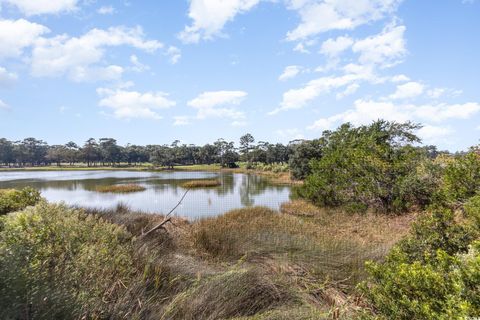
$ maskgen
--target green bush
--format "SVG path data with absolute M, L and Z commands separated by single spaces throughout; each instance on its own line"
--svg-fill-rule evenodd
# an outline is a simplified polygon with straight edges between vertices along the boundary
M 448 163 L 445 169 L 443 180 L 442 190 L 449 201 L 456 202 L 462 202 L 475 195 L 480 192 L 480 155 L 474 152 L 470 152 L 465 155 L 463 155 Z
M 121 227 L 106 222 L 94 216 L 87 216 L 82 210 L 70 209 L 62 205 L 56 205 L 40 202 L 37 206 L 28 208 L 22 211 L 1 217 L 0 246 L 0 319 L 42 319 L 109 318 L 109 309 L 121 294 L 125 284 L 128 286 L 132 271 L 130 235 Z
M 479 235 L 477 230 L 468 222 L 458 223 L 452 210 L 444 208 L 435 208 L 431 212 L 420 218 L 412 227 L 411 234 L 406 238 L 398 243 L 398 246 L 407 257 L 410 262 L 415 261 L 419 261 L 423 262 L 436 255 L 438 250 L 442 250 L 451 255 L 468 252 L 469 244 Z
M 419 219 L 415 224 L 411 233 L 406 239 L 397 244 L 382 263 L 368 263 L 367 268 L 370 278 L 360 286 L 378 314 L 386 319 L 462 319 L 480 316 L 480 246 L 478 228 L 470 213 L 480 211 L 477 200 L 469 202 L 467 219 L 456 218 L 450 209 L 434 208 L 432 213 Z
M 21 190 L 7 189 L 0 189 L 0 215 L 6 214 L 14 211 L 21 210 L 29 206 L 35 205 L 41 199 L 40 192 L 32 188 L 27 187 Z
M 410 263 L 401 250 L 396 249 L 391 252 L 386 261 L 382 264 L 368 263 L 367 268 L 371 276 L 369 285 L 364 285 L 363 289 L 379 314 L 384 315 L 388 319 L 430 319 L 434 320 L 443 319 L 463 319 L 471 314 L 472 308 L 471 303 L 462 296 L 464 285 L 458 267 L 458 260 L 441 250 L 437 251 L 436 255 L 425 264 L 418 261 Z

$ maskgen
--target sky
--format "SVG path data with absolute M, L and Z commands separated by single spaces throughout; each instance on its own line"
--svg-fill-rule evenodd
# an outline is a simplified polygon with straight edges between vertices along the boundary
M 17 140 L 32 136 L 56 145 L 72 141 L 82 144 L 89 138 L 114 137 L 121 144 L 166 144 L 178 139 L 185 143 L 205 144 L 220 138 L 237 141 L 242 134 L 249 132 L 259 141 L 286 143 L 294 139 L 313 139 L 347 121 L 357 126 L 379 119 L 402 122 L 411 121 L 424 125 L 417 133 L 423 141 L 451 151 L 464 150 L 480 141 L 480 0 L 164 0 L 160 1 L 132 0 L 0 0 L 0 137 Z

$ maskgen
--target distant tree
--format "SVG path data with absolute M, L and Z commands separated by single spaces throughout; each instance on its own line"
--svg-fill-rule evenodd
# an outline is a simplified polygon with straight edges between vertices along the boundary
M 79 161 L 81 153 L 79 146 L 74 142 L 71 141 L 66 144 L 65 145 L 65 155 L 64 160 L 70 164 L 71 165 L 72 165 Z
M 212 164 L 216 161 L 217 153 L 218 153 L 217 146 L 211 144 L 207 144 L 202 147 L 199 148 L 199 159 L 200 163 L 208 164 Z
M 251 148 L 252 150 L 252 145 L 255 141 L 254 137 L 249 133 L 247 133 L 240 138 L 240 151 L 245 161 L 246 160 L 249 164 L 251 162 L 250 153 Z
M 95 164 L 98 161 L 100 161 L 101 155 L 100 150 L 98 144 L 94 138 L 89 138 L 85 143 L 82 149 L 82 153 L 84 158 L 84 160 L 87 164 L 88 167 Z
M 56 163 L 57 166 L 61 166 L 61 163 L 66 160 L 67 154 L 67 149 L 65 146 L 61 145 L 54 145 L 49 147 L 47 152 L 46 159 L 51 162 Z
M 99 141 L 99 145 L 102 157 L 102 162 L 104 163 L 106 162 L 111 164 L 112 165 L 121 161 L 122 159 L 122 152 L 121 147 L 117 145 L 117 141 L 115 139 L 111 138 L 101 138 Z
M 239 155 L 235 150 L 234 142 L 227 142 L 223 139 L 219 139 L 213 144 L 216 146 L 217 150 L 217 156 L 222 167 L 228 167 L 230 168 L 237 167 L 236 161 L 240 160 L 239 159 Z
M 175 157 L 173 148 L 167 145 L 162 145 L 164 146 L 156 146 L 152 148 L 150 159 L 151 162 L 157 165 L 163 166 L 169 168 L 173 168 L 175 164 Z
M 0 138 L 0 163 L 2 163 L 8 166 L 13 162 L 14 162 L 14 147 L 12 142 L 4 138 Z

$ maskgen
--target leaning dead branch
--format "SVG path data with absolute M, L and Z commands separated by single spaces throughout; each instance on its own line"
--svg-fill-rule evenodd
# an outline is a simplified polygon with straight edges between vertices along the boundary
M 190 189 L 187 189 L 183 195 L 180 199 L 178 203 L 166 214 L 164 220 L 145 233 L 142 234 L 138 239 L 142 238 L 149 235 L 150 234 L 159 229 L 164 228 L 164 225 L 171 221 L 171 215 L 175 210 L 182 202 L 186 196 Z

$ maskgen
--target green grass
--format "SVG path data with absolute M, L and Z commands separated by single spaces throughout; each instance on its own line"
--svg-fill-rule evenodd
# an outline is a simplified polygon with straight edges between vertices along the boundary
M 119 185 L 103 186 L 99 186 L 95 188 L 95 191 L 103 193 L 125 193 L 138 192 L 146 190 L 146 188 L 142 186 L 134 184 L 126 184 L 124 185 Z

